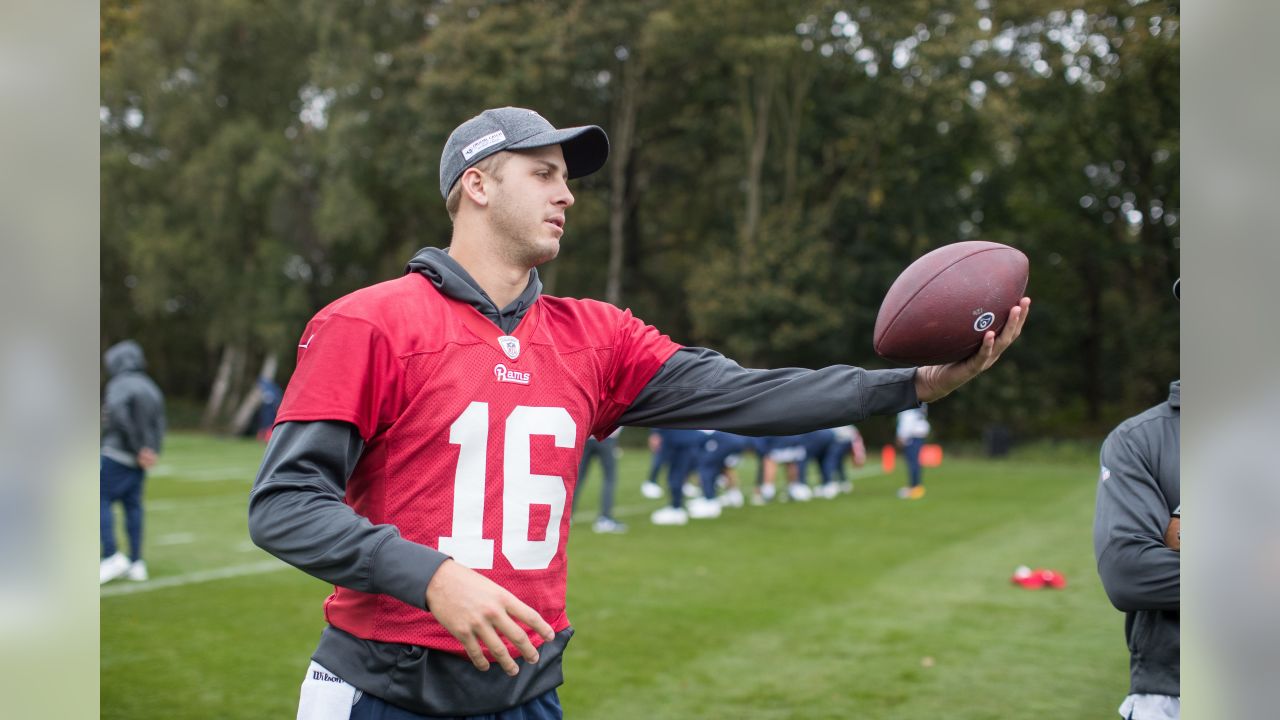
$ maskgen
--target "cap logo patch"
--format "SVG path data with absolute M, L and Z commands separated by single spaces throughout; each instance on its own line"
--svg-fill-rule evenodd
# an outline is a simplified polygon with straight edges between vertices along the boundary
M 461 152 L 465 160 L 469 161 L 478 153 L 488 148 L 505 141 L 506 137 L 503 131 L 499 130 L 484 136 L 474 141 L 463 148 Z

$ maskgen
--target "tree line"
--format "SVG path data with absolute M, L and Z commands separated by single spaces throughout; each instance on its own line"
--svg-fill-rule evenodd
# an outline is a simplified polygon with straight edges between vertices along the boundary
M 534 107 L 557 125 L 600 124 L 612 139 L 612 157 L 603 171 L 578 182 L 560 258 L 541 269 L 547 293 L 604 299 L 629 308 L 682 343 L 713 346 L 749 366 L 887 365 L 871 352 L 872 325 L 883 294 L 905 265 L 936 246 L 965 239 L 989 239 L 1021 248 L 1031 259 L 1033 310 L 1024 338 L 996 371 L 939 407 L 935 422 L 953 437 L 976 437 L 987 424 L 1004 424 L 1022 436 L 1090 435 L 1159 400 L 1178 373 L 1178 307 L 1169 289 L 1179 272 L 1179 5 L 1167 2 L 903 1 L 618 0 L 468 1 L 193 0 L 183 3 L 103 0 L 101 48 L 101 254 L 102 344 L 133 336 L 146 347 L 155 376 L 171 395 L 204 403 L 204 424 L 220 429 L 252 399 L 253 378 L 267 370 L 287 380 L 297 338 L 310 314 L 345 292 L 398 275 L 417 248 L 447 245 L 451 229 L 437 187 L 439 154 L 450 129 L 488 106 Z

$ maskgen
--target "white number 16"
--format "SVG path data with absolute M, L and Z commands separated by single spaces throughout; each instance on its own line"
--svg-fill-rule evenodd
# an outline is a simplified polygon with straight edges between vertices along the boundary
M 535 435 L 552 436 L 557 448 L 574 448 L 577 425 L 565 408 L 516 406 L 506 420 L 504 437 L 502 553 L 516 570 L 537 570 L 549 567 L 559 544 L 561 523 L 566 503 L 566 490 L 562 476 L 532 474 L 530 464 L 531 437 Z M 471 569 L 492 569 L 494 556 L 494 540 L 483 537 L 484 502 L 489 428 L 488 403 L 472 402 L 450 427 L 450 443 L 461 446 L 454 481 L 454 498 L 451 536 L 439 538 L 439 550 Z M 543 540 L 529 540 L 529 507 L 534 504 L 550 505 L 550 516 Z

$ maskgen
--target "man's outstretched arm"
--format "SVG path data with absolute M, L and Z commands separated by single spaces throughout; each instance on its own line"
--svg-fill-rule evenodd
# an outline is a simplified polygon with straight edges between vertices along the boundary
M 968 359 L 947 365 L 883 370 L 869 370 L 841 364 L 816 370 L 792 368 L 762 370 L 744 368 L 715 351 L 696 347 L 681 347 L 657 372 L 618 420 L 619 425 L 697 429 L 716 429 L 748 435 L 787 435 L 858 422 L 869 416 L 891 414 L 941 398 L 990 367 L 1019 335 L 1031 301 L 1025 299 L 1010 312 L 1010 317 L 999 337 L 989 331 L 980 349 Z

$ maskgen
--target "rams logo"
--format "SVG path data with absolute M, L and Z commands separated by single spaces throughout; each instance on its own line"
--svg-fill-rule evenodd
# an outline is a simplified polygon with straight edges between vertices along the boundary
M 524 385 L 529 385 L 531 377 L 530 373 L 517 371 L 509 368 L 502 364 L 498 364 L 494 368 L 495 379 L 499 382 L 512 383 Z

